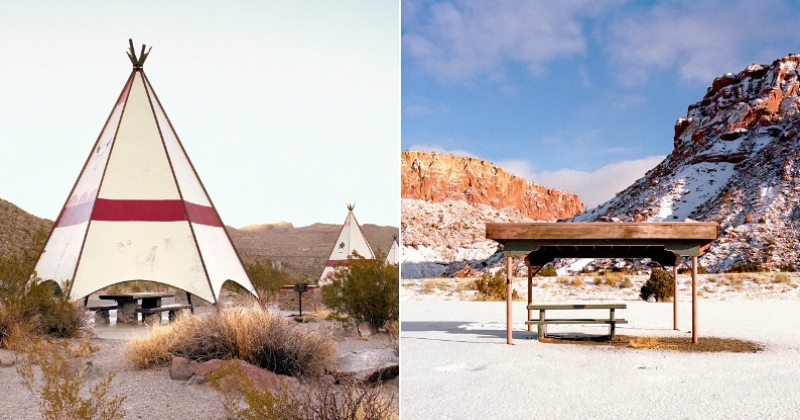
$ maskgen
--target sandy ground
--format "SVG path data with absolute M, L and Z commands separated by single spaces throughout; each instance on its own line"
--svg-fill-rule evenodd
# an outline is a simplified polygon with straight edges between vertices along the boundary
M 124 348 L 129 337 L 147 335 L 149 329 L 141 324 L 136 327 L 116 325 L 95 328 L 96 337 L 90 341 L 101 349 L 89 359 L 92 363 L 89 379 L 91 383 L 113 370 L 118 373 L 111 386 L 111 395 L 127 395 L 123 407 L 129 419 L 223 419 L 224 415 L 220 396 L 207 384 L 189 384 L 193 381 L 174 381 L 169 379 L 169 367 L 142 371 L 133 368 L 124 361 Z M 21 385 L 20 379 L 14 367 L 0 368 L 0 419 L 41 420 L 36 401 L 29 391 Z M 326 321 L 324 325 L 315 324 L 316 328 L 332 329 L 340 353 L 371 348 L 386 348 L 391 346 L 387 336 L 383 334 L 374 336 L 368 340 L 346 336 L 337 325 Z M 387 391 L 396 393 L 399 388 L 399 378 L 384 383 Z M 116 318 L 112 310 L 112 323 Z
M 403 419 L 452 419 L 475 418 L 510 419 L 580 418 L 615 419 L 649 418 L 656 419 L 800 419 L 800 302 L 793 287 L 788 288 L 783 296 L 775 298 L 763 283 L 764 293 L 746 285 L 736 296 L 713 292 L 698 301 L 698 336 L 730 337 L 757 341 L 765 345 L 765 351 L 753 354 L 711 353 L 684 353 L 656 350 L 538 343 L 535 331 L 528 333 L 523 322 L 526 315 L 525 302 L 515 302 L 513 306 L 515 346 L 505 345 L 505 302 L 456 301 L 445 292 L 422 295 L 412 285 L 401 292 L 401 415 Z M 672 304 L 638 302 L 627 292 L 592 292 L 588 286 L 571 295 L 540 288 L 534 299 L 548 301 L 624 301 L 629 307 L 617 313 L 631 323 L 617 327 L 620 334 L 646 336 L 690 336 L 691 308 L 685 298 L 679 308 L 679 331 L 672 331 Z M 607 326 L 564 325 L 547 327 L 549 332 L 607 333 Z

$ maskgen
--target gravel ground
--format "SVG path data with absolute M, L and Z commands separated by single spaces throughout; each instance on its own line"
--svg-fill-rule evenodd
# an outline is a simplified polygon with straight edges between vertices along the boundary
M 112 383 L 110 395 L 127 395 L 123 407 L 129 419 L 223 419 L 224 413 L 220 398 L 216 392 L 206 384 L 200 385 L 189 382 L 170 380 L 168 367 L 143 371 L 134 369 L 125 362 L 123 355 L 127 337 L 146 334 L 147 327 L 121 327 L 118 331 L 112 326 L 95 329 L 99 337 L 90 341 L 101 348 L 89 359 L 92 363 L 89 379 L 90 384 L 112 371 L 116 371 L 117 375 Z M 35 420 L 41 419 L 36 401 L 29 391 L 22 385 L 14 367 L 1 367 L 0 372 L 0 419 Z M 371 348 L 386 348 L 392 345 L 384 333 L 365 340 L 349 335 L 334 323 L 324 322 L 313 326 L 317 328 L 331 330 L 340 353 Z M 398 392 L 399 380 L 395 378 L 385 384 L 388 392 Z

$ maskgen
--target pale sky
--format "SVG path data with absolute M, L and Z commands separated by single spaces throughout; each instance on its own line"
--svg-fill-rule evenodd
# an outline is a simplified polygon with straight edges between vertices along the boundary
M 358 222 L 397 226 L 399 221 L 400 79 L 400 7 L 397 0 L 226 2 L 160 2 L 139 0 L 107 2 L 1 2 L 0 12 L 0 197 L 35 215 L 55 220 L 132 69 L 125 52 L 132 37 L 137 51 L 143 43 L 154 48 L 143 67 L 224 222 L 233 226 L 288 221 L 299 227 L 317 222 L 341 224 L 347 213 L 345 203 L 355 202 Z

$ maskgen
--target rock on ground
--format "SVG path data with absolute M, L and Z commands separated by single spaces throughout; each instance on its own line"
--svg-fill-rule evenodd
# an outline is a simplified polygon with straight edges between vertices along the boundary
M 365 349 L 341 355 L 337 361 L 336 366 L 336 370 L 332 375 L 340 382 L 350 379 L 354 379 L 358 381 L 368 382 L 385 381 L 399 376 L 399 359 L 394 353 L 393 349 Z
M 242 360 L 232 360 L 231 363 L 235 363 L 238 370 L 243 374 L 245 378 L 249 378 L 253 385 L 260 390 L 267 390 L 276 392 L 284 388 L 291 391 L 295 389 L 299 384 L 298 380 L 293 377 L 277 374 L 258 367 Z M 220 368 L 225 361 L 219 359 L 215 359 L 201 363 L 195 362 L 183 357 L 174 357 L 170 369 L 170 378 L 174 380 L 187 380 L 192 379 L 193 383 L 202 384 L 208 382 L 208 375 Z

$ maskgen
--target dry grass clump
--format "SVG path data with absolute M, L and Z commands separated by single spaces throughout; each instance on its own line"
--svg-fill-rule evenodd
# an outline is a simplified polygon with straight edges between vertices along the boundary
M 126 350 L 126 357 L 136 368 L 147 368 L 164 364 L 176 356 L 184 357 L 201 362 L 214 359 L 242 359 L 252 364 L 279 374 L 309 377 L 319 376 L 334 363 L 337 352 L 335 345 L 329 335 L 318 331 L 314 331 L 272 315 L 257 306 L 246 308 L 234 307 L 221 310 L 203 318 L 187 316 L 167 326 L 155 327 L 149 337 L 131 339 Z
M 110 372 L 89 388 L 87 383 L 90 365 L 70 363 L 73 357 L 80 357 L 88 351 L 89 355 L 98 349 L 90 343 L 80 345 L 75 349 L 71 349 L 67 343 L 51 344 L 39 339 L 37 344 L 31 348 L 24 361 L 17 369 L 23 384 L 33 395 L 36 399 L 41 417 L 50 420 L 73 419 L 124 419 L 126 412 L 121 408 L 126 396 L 108 396 L 116 372 Z M 41 386 L 35 378 L 33 365 L 38 365 L 42 373 Z
M 620 288 L 632 288 L 635 286 L 634 285 L 631 280 L 627 277 L 624 277 L 622 281 L 619 285 Z
M 562 276 L 557 278 L 557 282 L 560 284 L 567 285 L 571 283 L 571 278 L 567 276 Z
M 792 279 L 787 275 L 782 273 L 778 273 L 773 277 L 772 282 L 773 283 L 785 284 L 789 284 L 793 283 Z
M 770 276 L 768 275 L 757 274 L 753 274 L 752 277 L 753 282 L 757 284 L 762 285 L 767 284 L 771 282 Z
M 584 287 L 585 285 L 585 283 L 582 277 L 578 276 L 576 276 L 570 281 L 570 285 L 576 287 Z
M 436 292 L 436 290 L 444 290 L 448 288 L 449 284 L 448 280 L 442 279 L 427 279 L 423 284 L 421 292 L 423 294 L 431 294 Z
M 236 364 L 226 363 L 208 377 L 211 386 L 222 395 L 227 419 L 248 420 L 264 419 L 277 420 L 396 420 L 399 416 L 396 394 L 385 392 L 382 387 L 353 383 L 333 385 L 325 381 L 317 381 L 306 384 L 292 394 L 285 389 L 274 393 L 267 390 L 258 389 Z

